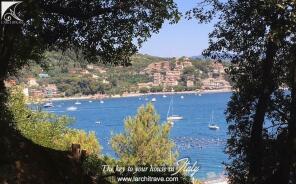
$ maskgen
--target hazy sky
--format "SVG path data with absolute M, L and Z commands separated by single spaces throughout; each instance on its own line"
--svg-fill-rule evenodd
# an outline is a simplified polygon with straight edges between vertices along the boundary
M 158 34 L 154 34 L 148 41 L 143 44 L 142 48 L 140 48 L 139 52 L 145 54 L 164 57 L 170 57 L 191 56 L 195 56 L 200 55 L 203 50 L 208 46 L 208 35 L 213 29 L 213 23 L 209 24 L 198 24 L 196 20 L 185 20 L 184 17 L 178 23 L 172 25 L 165 23 Z M 199 0 L 174 0 L 178 5 L 179 10 L 183 13 L 195 6 Z

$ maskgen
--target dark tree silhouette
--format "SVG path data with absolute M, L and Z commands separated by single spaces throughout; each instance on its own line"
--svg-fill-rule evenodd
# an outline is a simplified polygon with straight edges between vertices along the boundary
M 230 183 L 292 183 L 295 179 L 295 153 L 295 111 L 295 101 L 293 101 L 293 87 L 290 96 L 279 87 L 286 82 L 292 87 L 295 73 L 291 63 L 291 57 L 294 58 L 295 53 L 290 49 L 294 43 L 295 31 L 295 16 L 296 10 L 294 1 L 264 1 L 256 0 L 249 1 L 231 0 L 225 1 L 205 0 L 198 7 L 187 13 L 202 22 L 210 22 L 216 15 L 218 19 L 214 30 L 210 35 L 210 44 L 208 49 L 204 51 L 205 55 L 220 59 L 230 59 L 233 65 L 227 70 L 233 82 L 235 91 L 232 96 L 226 113 L 230 138 L 228 140 L 226 151 L 229 155 L 231 160 L 227 167 Z M 291 76 L 286 81 L 285 76 Z
M 45 64 L 42 59 L 44 51 L 49 50 L 60 50 L 73 49 L 82 52 L 83 56 L 90 62 L 99 62 L 115 64 L 128 65 L 130 56 L 134 54 L 142 43 L 154 33 L 158 32 L 165 20 L 175 23 L 179 20 L 180 14 L 173 0 L 152 0 L 148 1 L 142 0 L 93 0 L 89 1 L 79 0 L 67 0 L 63 1 L 55 0 L 33 0 L 29 1 L 24 1 L 18 5 L 17 11 L 21 14 L 19 16 L 24 22 L 20 24 L 0 24 L 0 132 L 0 163 L 14 164 L 14 156 L 21 156 L 14 148 L 24 146 L 20 146 L 15 142 L 21 142 L 23 138 L 14 131 L 12 118 L 6 108 L 6 90 L 4 84 L 5 79 L 30 61 L 35 61 L 41 64 Z

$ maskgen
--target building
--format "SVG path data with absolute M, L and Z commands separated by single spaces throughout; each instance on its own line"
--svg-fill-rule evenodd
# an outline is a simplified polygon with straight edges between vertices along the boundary
M 192 67 L 193 66 L 189 59 L 190 58 L 185 58 L 183 62 L 182 61 L 183 68 L 188 67 Z
M 8 88 L 16 85 L 16 80 L 8 79 L 10 80 L 5 80 L 4 83 L 5 86 L 8 87 Z
M 216 62 L 213 62 L 211 66 L 212 68 L 211 74 L 212 78 L 218 78 L 223 79 L 225 75 L 225 70 L 223 64 L 215 61 Z
M 177 60 L 175 64 L 175 70 L 182 71 L 184 67 L 182 63 L 183 62 L 181 62 Z
M 50 77 L 48 74 L 44 73 L 40 73 L 39 76 L 41 78 L 46 78 Z
M 177 86 L 179 84 L 178 80 L 180 80 L 181 76 L 181 72 L 177 70 L 172 70 L 174 71 L 170 71 L 166 72 L 164 83 L 165 86 Z
M 170 62 L 168 61 L 160 61 L 162 62 L 153 63 L 149 64 L 145 69 L 144 72 L 150 74 L 156 73 L 165 72 L 170 70 Z
M 44 94 L 42 90 L 34 89 L 30 89 L 29 92 L 29 96 L 37 98 L 40 98 L 44 97 Z
M 58 94 L 58 90 L 56 85 L 54 84 L 48 84 L 44 89 L 43 94 L 44 92 L 44 96 L 49 97 L 57 96 Z
M 189 87 L 193 87 L 194 85 L 194 81 L 190 80 L 187 80 L 186 82 L 186 86 Z
M 163 77 L 161 73 L 154 73 L 153 76 L 153 85 L 156 86 L 157 86 L 161 85 L 163 81 Z
M 202 81 L 202 88 L 205 89 L 209 89 L 207 90 L 214 89 L 221 89 L 228 88 L 230 89 L 231 87 L 228 81 L 227 81 L 223 79 L 212 78 L 208 78 Z
M 162 71 L 165 72 L 170 70 L 171 69 L 170 66 L 170 62 L 168 61 L 164 61 L 160 64 L 162 64 Z
M 35 86 L 39 86 L 39 85 L 36 80 L 36 78 L 28 78 L 27 81 L 28 86 L 32 87 Z

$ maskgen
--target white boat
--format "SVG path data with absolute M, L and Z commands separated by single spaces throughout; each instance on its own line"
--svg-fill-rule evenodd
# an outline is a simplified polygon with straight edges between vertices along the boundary
M 44 104 L 43 107 L 46 108 L 54 107 L 53 103 L 52 102 L 48 102 Z
M 103 104 L 105 102 L 102 100 L 100 100 L 100 103 Z
M 202 96 L 201 92 L 200 94 L 199 92 L 198 96 Z
M 151 101 L 152 102 L 156 102 L 156 98 L 152 98 Z
M 214 130 L 218 130 L 219 128 L 219 126 L 215 124 L 210 124 L 208 125 L 209 129 Z
M 182 116 L 176 115 L 170 115 L 172 116 L 168 116 L 167 119 L 168 120 L 181 120 L 184 118 Z
M 209 129 L 212 130 L 218 130 L 219 128 L 219 126 L 213 122 L 213 113 L 212 111 L 211 122 L 208 126 Z
M 97 124 L 101 124 L 101 122 L 99 121 L 94 122 Z
M 77 107 L 73 106 L 71 106 L 67 108 L 67 111 L 76 111 L 77 109 Z
M 184 96 L 181 96 L 181 99 L 184 99 Z
M 76 105 L 80 105 L 82 103 L 78 101 L 75 102 Z
M 179 115 L 173 114 L 173 94 L 172 96 L 169 107 L 167 115 L 167 119 L 168 121 L 181 120 L 183 119 L 183 117 Z M 170 109 L 171 111 L 172 114 L 170 116 Z
M 90 103 L 92 103 L 91 99 L 89 102 Z
M 163 98 L 166 98 L 168 96 L 164 95 L 163 94 Z

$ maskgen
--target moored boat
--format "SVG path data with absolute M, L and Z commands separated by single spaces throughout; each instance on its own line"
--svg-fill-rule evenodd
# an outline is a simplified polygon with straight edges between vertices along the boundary
M 53 103 L 52 102 L 48 102 L 44 104 L 43 107 L 46 108 L 54 107 Z

